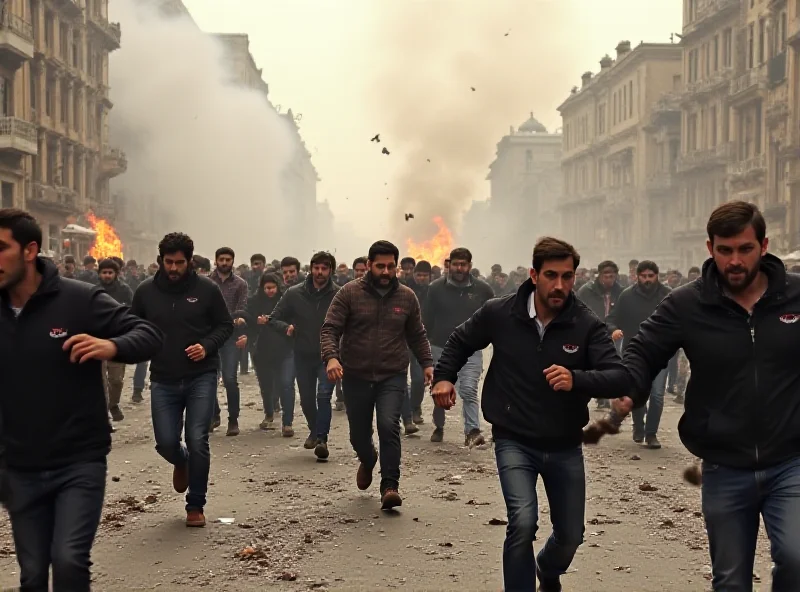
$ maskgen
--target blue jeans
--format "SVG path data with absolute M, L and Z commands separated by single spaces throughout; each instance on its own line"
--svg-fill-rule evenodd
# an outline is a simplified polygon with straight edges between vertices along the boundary
M 407 423 L 412 421 L 414 411 L 421 411 L 425 388 L 424 383 L 424 375 L 420 365 L 413 353 L 409 352 L 409 360 L 410 384 L 407 384 L 407 392 L 403 402 L 402 415 L 403 420 Z
M 473 353 L 459 372 L 456 384 L 456 390 L 462 401 L 464 424 L 464 433 L 468 434 L 473 430 L 480 430 L 480 408 L 478 396 L 478 387 L 483 368 L 482 363 L 482 350 Z M 433 420 L 435 428 L 443 428 L 445 424 L 445 410 L 435 406 L 433 414 Z M 438 363 L 444 348 L 431 345 L 434 363 Z
M 188 463 L 189 471 L 189 487 L 186 497 L 186 510 L 203 509 L 205 505 L 210 465 L 209 433 L 216 397 L 217 372 L 207 372 L 198 376 L 174 384 L 158 383 L 151 383 L 151 411 L 157 452 L 173 466 L 182 466 Z M 185 446 L 181 441 L 181 430 L 185 410 L 186 415 L 185 426 Z
M 350 433 L 350 441 L 361 463 L 371 469 L 376 463 L 375 449 L 373 439 L 373 415 L 377 415 L 377 427 L 379 442 L 381 477 L 380 490 L 382 494 L 387 488 L 398 489 L 400 474 L 401 452 L 400 425 L 399 421 L 404 400 L 406 400 L 406 375 L 399 374 L 379 382 L 373 382 L 345 374 L 342 381 Z
M 65 590 L 82 592 L 90 590 L 91 550 L 100 521 L 104 499 L 107 468 L 107 462 L 104 458 L 96 461 L 76 463 L 58 469 L 30 472 L 6 471 L 6 485 L 8 492 L 8 509 L 20 571 L 20 585 L 23 590 L 48 591 L 49 572 L 52 564 L 53 590 Z
M 675 390 L 676 385 L 678 380 L 678 376 L 679 364 L 678 364 L 680 352 L 678 352 L 669 360 L 666 370 L 667 375 L 664 383 L 668 385 L 670 389 Z
M 133 377 L 133 389 L 143 391 L 145 387 L 145 383 L 147 375 L 148 366 L 149 362 L 142 362 L 136 365 L 135 370 Z
M 528 592 L 536 589 L 536 566 L 545 579 L 558 578 L 566 572 L 578 548 L 583 541 L 585 505 L 585 478 L 584 461 L 581 447 L 555 452 L 544 452 L 513 439 L 495 439 L 495 452 L 501 487 L 507 509 L 508 523 L 503 550 L 503 572 L 505 592 Z M 537 479 L 541 475 L 548 501 L 553 531 L 534 561 L 533 544 L 538 527 Z
M 265 414 L 272 416 L 274 412 L 274 404 L 276 396 L 279 396 L 282 409 L 282 426 L 292 426 L 294 413 L 295 394 L 294 387 L 294 359 L 290 355 L 282 359 L 262 358 L 256 353 L 253 360 L 261 393 Z
M 632 413 L 634 432 L 643 433 L 647 436 L 656 436 L 663 410 L 667 373 L 666 369 L 658 373 L 652 384 L 650 396 L 646 405 L 640 408 L 634 409 Z
M 238 421 L 240 410 L 240 391 L 238 383 L 238 367 L 241 357 L 241 350 L 235 346 L 237 338 L 234 336 L 227 340 L 219 351 L 220 359 L 220 366 L 224 389 L 225 387 L 227 397 L 229 421 Z M 221 413 L 218 401 L 215 396 L 214 417 L 219 417 Z
M 325 364 L 321 360 L 319 355 L 301 354 L 296 352 L 294 357 L 296 377 L 300 398 L 302 410 L 307 422 L 311 436 L 322 441 L 327 442 L 330 429 L 332 415 L 331 400 L 335 386 L 336 385 L 328 380 Z
M 770 545 L 773 563 L 772 592 L 789 592 L 797 590 L 800 580 L 800 457 L 772 467 L 757 471 L 730 468 L 703 462 L 702 508 L 709 540 L 713 577 L 713 589 L 722 592 L 753 592 L 752 578 L 760 515 L 763 519 Z

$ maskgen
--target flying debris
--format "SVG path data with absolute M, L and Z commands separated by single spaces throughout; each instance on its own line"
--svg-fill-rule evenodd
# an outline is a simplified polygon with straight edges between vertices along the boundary
M 426 159 L 429 164 L 431 161 L 430 159 Z
M 389 155 L 390 153 L 386 147 L 385 146 L 382 150 L 382 154 Z
M 475 92 L 476 90 L 476 88 L 474 87 L 470 87 L 471 89 L 471 91 Z
M 404 215 L 406 223 L 410 219 L 414 219 L 414 217 L 413 213 L 407 213 Z
M 380 142 L 380 134 L 377 134 L 369 141 L 374 142 Z
M 508 37 L 510 33 L 510 29 L 511 30 L 510 28 L 504 35 L 504 37 Z

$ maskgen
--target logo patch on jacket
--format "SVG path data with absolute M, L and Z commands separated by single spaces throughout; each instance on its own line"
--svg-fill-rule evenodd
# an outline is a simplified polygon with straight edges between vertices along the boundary
M 403 313 L 403 309 L 400 307 L 394 307 L 393 309 L 393 313 L 396 314 L 401 314 Z
M 199 300 L 195 297 L 188 297 L 186 298 L 187 302 L 191 303 L 195 303 Z
M 68 333 L 66 329 L 58 328 L 51 329 L 49 334 L 51 338 L 58 339 L 62 339 L 66 337 Z
M 779 317 L 780 321 L 787 324 L 791 324 L 797 322 L 800 318 L 800 314 L 784 314 Z
M 577 352 L 580 346 L 571 344 L 565 344 L 562 349 L 567 353 L 569 354 L 573 354 Z

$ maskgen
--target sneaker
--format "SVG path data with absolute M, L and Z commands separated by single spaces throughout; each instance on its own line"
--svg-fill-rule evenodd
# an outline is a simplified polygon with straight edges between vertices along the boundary
M 335 404 L 335 411 L 336 411 L 340 412 L 345 411 L 345 405 L 343 401 L 341 401 L 337 400 Z
M 327 442 L 320 439 L 319 438 L 316 442 L 314 449 L 315 456 L 320 460 L 326 460 L 329 456 L 329 452 Z
M 360 463 L 356 477 L 356 482 L 358 489 L 363 491 L 369 488 L 372 482 L 372 476 L 374 465 L 373 468 L 368 468 L 364 463 Z M 373 449 L 375 460 L 375 464 L 377 464 L 378 456 L 377 452 Z
M 646 447 L 649 449 L 659 449 L 662 447 L 656 435 L 654 434 L 646 436 L 645 441 Z
M 402 499 L 399 494 L 397 490 L 392 488 L 387 488 L 383 493 L 381 497 L 381 510 L 389 510 L 402 505 Z
M 544 578 L 537 567 L 536 570 L 537 579 L 539 580 L 538 592 L 562 592 L 562 587 L 560 582 L 560 578 Z
M 486 443 L 483 435 L 479 429 L 472 429 L 465 437 L 465 446 L 471 447 L 483 445 Z
M 282 436 L 288 438 L 294 437 L 294 431 L 292 426 L 283 426 L 282 429 Z
M 124 420 L 124 415 L 119 406 L 114 406 L 109 409 L 111 416 L 112 420 L 118 422 Z
M 186 527 L 198 527 L 200 528 L 206 526 L 206 520 L 204 515 L 201 510 L 187 510 Z
M 439 443 L 443 441 L 443 428 L 435 428 L 431 436 L 430 441 L 432 442 Z
M 274 416 L 267 414 L 264 419 L 259 425 L 260 429 L 265 430 L 271 430 L 275 428 L 273 424 L 274 420 Z
M 632 437 L 634 442 L 638 443 L 642 443 L 644 440 L 644 434 L 643 430 L 639 430 L 635 428 L 634 428 Z
M 313 435 L 309 435 L 304 443 L 304 448 L 307 449 L 312 450 L 310 449 L 315 449 L 317 440 L 316 439 Z
M 134 403 L 138 403 L 136 404 L 143 402 L 143 396 L 142 394 L 143 390 L 138 388 L 133 390 L 132 401 Z
M 189 472 L 188 463 L 181 466 L 174 466 L 173 471 L 173 486 L 176 492 L 180 493 L 184 493 L 187 491 L 189 484 Z
M 229 420 L 226 436 L 237 436 L 241 433 L 238 425 L 238 420 Z
M 404 421 L 404 428 L 405 432 L 404 432 L 406 436 L 417 433 L 419 431 L 419 427 L 413 423 L 410 419 L 409 421 Z
M 221 424 L 221 420 L 219 416 L 217 416 L 213 418 L 210 426 L 209 431 L 212 432 L 217 428 L 219 428 Z
M 413 423 L 419 425 L 425 424 L 421 409 L 416 409 L 418 410 L 414 410 L 412 418 L 413 418 Z

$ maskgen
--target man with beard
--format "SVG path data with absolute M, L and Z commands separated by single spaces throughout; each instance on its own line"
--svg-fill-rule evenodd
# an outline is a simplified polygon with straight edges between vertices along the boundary
M 328 252 L 318 252 L 311 258 L 311 271 L 305 281 L 288 289 L 274 310 L 269 322 L 275 324 L 279 330 L 294 338 L 294 363 L 302 410 L 308 424 L 309 434 L 304 444 L 304 449 L 312 449 L 319 460 L 325 460 L 329 457 L 328 442 L 332 415 L 331 402 L 335 381 L 329 381 L 320 353 L 320 331 L 328 308 L 339 288 L 331 279 L 336 263 L 335 258 Z
M 357 258 L 353 261 L 353 279 L 356 280 L 360 279 L 366 274 L 367 268 L 367 258 L 362 256 Z
M 69 279 L 76 279 L 75 274 L 75 268 L 76 266 L 74 257 L 68 254 L 64 259 L 64 272 L 62 277 Z
M 204 511 L 210 465 L 209 431 L 216 401 L 217 374 L 219 366 L 219 352 L 233 332 L 233 323 L 221 291 L 213 281 L 194 272 L 191 266 L 194 244 L 190 237 L 181 233 L 169 233 L 159 242 L 159 272 L 142 283 L 135 293 L 131 310 L 133 314 L 151 321 L 162 330 L 165 336 L 164 347 L 151 359 L 151 411 L 157 452 L 173 466 L 173 487 L 179 493 L 186 493 L 186 525 L 190 527 L 205 527 Z M 185 412 L 185 445 L 180 442 Z
M 415 258 L 406 256 L 400 260 L 400 268 L 398 271 L 398 280 L 402 283 L 413 289 L 414 278 L 413 277 L 416 264 Z
M 0 500 L 8 510 L 20 572 L 20 590 L 49 590 L 49 573 L 52 567 L 52 590 L 89 592 L 91 583 L 91 549 L 102 513 L 111 436 L 100 362 L 136 363 L 157 354 L 162 344 L 161 334 L 153 325 L 133 315 L 102 290 L 78 281 L 59 277 L 55 264 L 39 256 L 43 232 L 31 215 L 21 210 L 1 209 L 0 216 L 0 413 L 4 421 L 0 441 L 4 452 L 0 472 Z
M 638 332 L 640 326 L 656 309 L 661 301 L 671 292 L 670 288 L 659 282 L 659 268 L 654 262 L 645 260 L 638 263 L 636 271 L 637 282 L 625 289 L 620 295 L 616 304 L 605 321 L 615 342 L 622 340 L 622 352 L 626 349 Z M 633 413 L 633 440 L 637 443 L 645 442 L 646 447 L 650 449 L 660 449 L 661 445 L 657 437 L 657 433 L 663 409 L 664 395 L 666 384 L 666 369 L 655 377 L 651 386 L 648 405 L 637 408 Z
M 83 261 L 84 269 L 77 273 L 76 278 L 80 281 L 94 285 L 99 285 L 99 279 L 96 269 L 97 261 L 92 255 L 85 256 Z
M 495 296 L 489 284 L 471 277 L 472 253 L 467 248 L 455 248 L 450 254 L 449 274 L 431 284 L 423 310 L 425 326 L 430 340 L 434 361 L 437 361 L 450 335 L 456 328 L 467 320 L 490 299 Z M 458 375 L 459 394 L 462 400 L 465 442 L 465 446 L 478 446 L 485 443 L 485 439 L 481 431 L 478 392 L 478 386 L 483 369 L 482 350 L 476 350 L 460 368 Z M 442 442 L 445 422 L 445 411 L 437 406 L 433 412 L 434 431 L 431 436 L 431 442 Z
M 229 419 L 226 436 L 238 436 L 240 432 L 238 421 L 240 410 L 240 391 L 238 383 L 237 374 L 242 348 L 246 347 L 246 337 L 235 331 L 219 351 L 220 359 L 220 368 L 227 399 Z M 231 317 L 238 312 L 245 310 L 247 304 L 248 286 L 245 280 L 233 273 L 233 268 L 235 256 L 233 249 L 226 247 L 220 247 L 215 254 L 215 269 L 208 277 L 219 286 Z M 216 429 L 221 423 L 219 402 L 215 402 L 215 411 L 211 429 Z
M 122 393 L 126 364 L 117 362 L 109 361 L 103 363 L 103 371 L 108 399 L 108 407 L 112 420 L 118 422 L 124 420 L 124 415 L 119 406 Z M 117 303 L 131 306 L 133 294 L 129 286 L 119 281 L 119 268 L 117 262 L 111 259 L 104 259 L 98 264 L 100 285 Z
M 360 461 L 356 479 L 357 487 L 364 491 L 371 485 L 373 469 L 380 457 L 381 473 L 380 493 L 382 509 L 388 510 L 403 504 L 398 492 L 400 473 L 401 450 L 399 421 L 406 394 L 406 378 L 408 371 L 408 347 L 412 350 L 424 373 L 426 385 L 431 382 L 433 362 L 418 301 L 412 290 L 399 282 L 396 276 L 399 252 L 396 246 L 387 241 L 378 241 L 369 248 L 369 272 L 363 279 L 348 284 L 337 293 L 328 310 L 320 335 L 322 358 L 326 365 L 327 376 L 331 381 L 342 380 L 347 409 L 351 443 Z M 376 414 L 380 456 L 375 449 L 373 439 L 373 418 Z
M 284 285 L 286 289 L 305 281 L 305 275 L 300 272 L 300 261 L 294 257 L 284 257 L 280 263 L 280 267 L 283 279 Z
M 586 488 L 581 429 L 589 422 L 588 403 L 592 397 L 607 397 L 609 393 L 626 393 L 630 382 L 605 326 L 572 292 L 580 256 L 570 244 L 547 236 L 536 243 L 530 276 L 515 294 L 487 301 L 467 322 L 457 327 L 446 343 L 435 370 L 432 394 L 437 407 L 448 409 L 455 405 L 458 373 L 473 353 L 493 344 L 493 354 L 482 392 L 483 417 L 492 425 L 498 471 L 509 520 L 503 551 L 503 572 L 505 591 L 533 591 L 539 578 L 541 592 L 560 592 L 560 576 L 566 572 L 583 538 Z M 532 552 L 538 525 L 537 481 L 540 476 L 545 485 L 553 531 L 535 560 Z
M 418 425 L 423 424 L 422 405 L 425 393 L 425 388 L 423 371 L 412 351 L 409 348 L 410 385 L 407 389 L 407 395 L 403 405 L 402 414 L 405 430 L 405 435 L 410 435 L 419 431 Z M 429 262 L 423 260 L 416 264 L 413 275 L 414 283 L 411 287 L 417 297 L 424 315 L 424 308 L 431 280 L 431 266 Z
M 250 262 L 250 267 L 246 279 L 248 283 L 249 297 L 256 295 L 258 293 L 260 281 L 266 266 L 266 258 L 263 254 L 258 253 L 251 255 Z
M 701 278 L 672 292 L 642 325 L 625 352 L 623 362 L 635 384 L 634 401 L 639 406 L 647 399 L 649 383 L 662 371 L 678 349 L 683 348 L 693 371 L 685 396 L 686 404 L 679 426 L 680 438 L 688 450 L 702 461 L 702 508 L 709 540 L 714 591 L 752 591 L 753 571 L 760 517 L 764 522 L 772 553 L 772 592 L 797 591 L 800 578 L 800 400 L 800 366 L 797 362 L 800 339 L 800 278 L 785 272 L 783 261 L 768 253 L 765 219 L 754 204 L 734 200 L 716 207 L 707 224 L 709 259 L 704 263 Z M 623 414 L 634 402 L 623 399 L 624 405 L 616 405 Z

